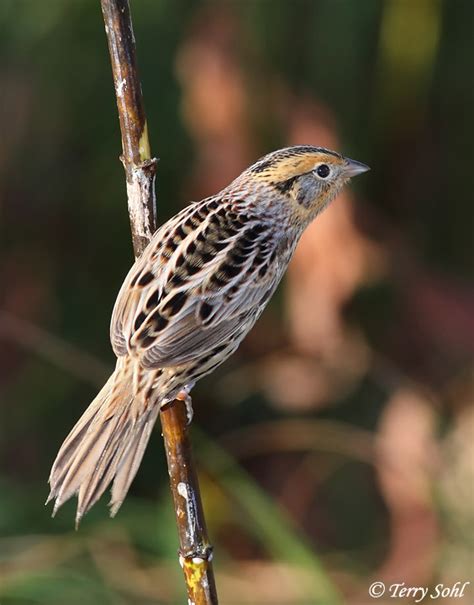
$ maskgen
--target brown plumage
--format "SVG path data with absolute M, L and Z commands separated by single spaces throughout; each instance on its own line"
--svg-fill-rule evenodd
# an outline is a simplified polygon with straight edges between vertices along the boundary
M 366 166 L 325 149 L 309 146 L 297 146 L 276 151 L 259 160 L 217 195 L 189 205 L 159 229 L 142 255 L 133 265 L 122 286 L 113 311 L 110 334 L 113 349 L 118 358 L 115 371 L 61 446 L 50 475 L 51 492 L 48 500 L 55 499 L 54 512 L 74 494 L 78 494 L 77 523 L 112 481 L 111 515 L 117 512 L 137 471 L 161 405 L 173 399 L 181 392 L 188 393 L 196 381 L 213 370 L 232 354 L 257 320 L 280 281 L 303 230 L 328 204 L 351 177 L 368 170 Z

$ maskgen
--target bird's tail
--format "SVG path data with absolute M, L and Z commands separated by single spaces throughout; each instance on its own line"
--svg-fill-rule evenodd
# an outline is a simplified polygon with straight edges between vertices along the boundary
M 62 504 L 74 495 L 78 495 L 76 526 L 84 515 L 100 497 L 113 479 L 112 494 L 110 503 L 111 515 L 114 516 L 120 507 L 139 466 L 159 411 L 157 402 L 145 401 L 141 394 L 143 390 L 137 390 L 137 369 L 132 360 L 123 358 L 118 360 L 116 369 L 109 379 L 74 427 L 60 448 L 49 477 L 50 491 L 48 502 L 55 499 L 53 517 Z

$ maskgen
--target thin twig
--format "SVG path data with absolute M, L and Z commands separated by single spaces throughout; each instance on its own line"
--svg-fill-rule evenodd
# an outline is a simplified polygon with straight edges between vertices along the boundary
M 122 160 L 126 171 L 128 203 L 134 251 L 137 258 L 144 250 L 156 228 L 156 218 L 154 184 L 157 160 L 151 157 L 146 120 L 140 82 L 137 74 L 135 44 L 128 0 L 101 0 L 102 9 L 110 54 L 121 129 L 123 153 Z M 188 434 L 186 409 L 183 401 L 176 401 L 163 408 L 160 415 L 180 544 L 179 559 L 184 572 L 189 602 L 195 605 L 217 605 L 217 596 L 212 566 L 212 548 L 209 543 L 201 500 L 199 485 Z
M 128 0 L 102 0 L 101 3 L 111 60 L 115 91 L 119 116 L 123 153 L 121 157 L 126 173 L 128 205 L 135 258 L 139 257 L 149 242 L 157 226 L 156 220 L 155 177 L 157 160 L 151 156 L 147 125 L 140 83 L 137 70 L 135 44 Z

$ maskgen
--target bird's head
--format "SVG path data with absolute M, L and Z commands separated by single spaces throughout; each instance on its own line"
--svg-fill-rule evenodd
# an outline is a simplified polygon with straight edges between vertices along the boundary
M 345 183 L 353 177 L 370 169 L 367 165 L 345 157 L 335 152 L 322 148 L 311 146 L 295 146 L 278 150 L 263 157 L 248 169 L 242 175 L 276 194 L 282 195 L 290 205 L 291 213 L 305 223 L 311 220 L 332 201 Z

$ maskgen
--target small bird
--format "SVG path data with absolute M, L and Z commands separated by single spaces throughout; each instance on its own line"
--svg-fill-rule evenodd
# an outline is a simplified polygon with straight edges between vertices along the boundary
M 333 199 L 350 178 L 369 170 L 368 166 L 323 148 L 307 145 L 284 148 L 266 155 L 246 170 L 218 194 L 187 206 L 157 230 L 148 246 L 131 268 L 119 292 L 112 315 L 110 331 L 111 344 L 117 357 L 116 369 L 62 444 L 51 471 L 49 501 L 55 499 L 53 516 L 61 505 L 74 495 L 78 496 L 76 524 L 100 497 L 112 481 L 111 516 L 116 514 L 138 469 L 161 406 L 177 397 L 184 399 L 190 409 L 190 391 L 197 380 L 210 373 L 234 352 L 261 314 L 284 274 L 299 239 L 306 227 Z

